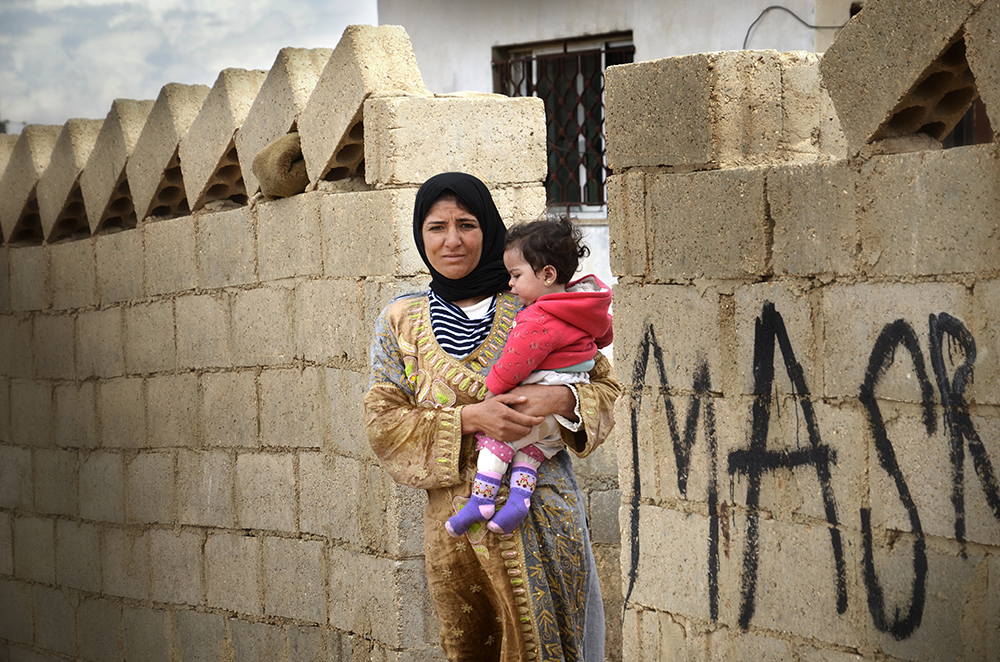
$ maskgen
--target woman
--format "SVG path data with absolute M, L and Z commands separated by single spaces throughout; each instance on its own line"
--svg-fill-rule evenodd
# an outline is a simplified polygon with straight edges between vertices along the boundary
M 511 534 L 495 534 L 478 524 L 457 540 L 449 537 L 444 523 L 469 500 L 476 463 L 472 434 L 478 431 L 507 442 L 524 436 L 548 414 L 557 414 L 567 448 L 584 457 L 603 442 L 613 425 L 612 407 L 620 389 L 605 358 L 599 355 L 589 384 L 577 386 L 521 386 L 484 402 L 486 374 L 504 343 L 516 311 L 514 296 L 505 291 L 508 278 L 503 263 L 505 229 L 487 188 L 478 179 L 460 172 L 434 176 L 420 188 L 415 202 L 413 230 L 417 249 L 432 275 L 431 291 L 396 299 L 377 320 L 372 350 L 372 382 L 365 400 L 368 439 L 384 467 L 398 483 L 427 490 L 428 504 L 425 516 L 425 552 L 428 583 L 441 623 L 441 643 L 449 660 L 602 660 L 605 627 L 599 586 L 580 493 L 567 452 L 557 453 L 539 473 L 531 515 Z M 504 501 L 508 487 L 503 487 L 497 502 Z

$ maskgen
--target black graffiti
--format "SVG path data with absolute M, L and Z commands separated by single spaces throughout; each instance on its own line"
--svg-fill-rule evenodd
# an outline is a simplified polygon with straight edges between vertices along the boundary
M 691 454 L 697 435 L 698 420 L 703 419 L 710 460 L 708 494 L 709 522 L 709 567 L 708 572 L 710 615 L 712 620 L 718 620 L 719 528 L 720 524 L 717 479 L 717 464 L 718 446 L 715 428 L 715 417 L 708 363 L 703 361 L 696 370 L 693 387 L 694 395 L 689 402 L 683 430 L 678 429 L 678 421 L 666 375 L 663 353 L 651 324 L 647 324 L 633 368 L 632 382 L 631 423 L 633 470 L 630 531 L 631 549 L 628 583 L 624 603 L 626 608 L 638 574 L 639 550 L 639 505 L 641 497 L 638 426 L 646 374 L 651 354 L 655 365 L 663 398 L 676 466 L 678 491 L 686 498 Z
M 764 473 L 781 468 L 793 469 L 812 464 L 820 484 L 826 519 L 830 525 L 831 546 L 834 559 L 838 613 L 845 613 L 847 607 L 846 566 L 831 479 L 830 465 L 835 463 L 835 452 L 822 442 L 802 367 L 796 359 L 782 318 L 771 302 L 766 302 L 755 324 L 754 383 L 751 438 L 749 448 L 733 451 L 728 455 L 730 475 L 742 474 L 747 476 L 747 532 L 744 553 L 739 620 L 740 627 L 746 628 L 754 614 L 758 565 L 758 512 L 761 482 Z M 805 420 L 809 446 L 795 450 L 768 450 L 767 439 L 771 415 L 775 342 L 780 349 L 786 372 Z
M 865 378 L 860 390 L 859 399 L 866 411 L 880 466 L 892 478 L 900 501 L 909 516 L 912 533 L 916 536 L 913 546 L 913 565 L 914 577 L 905 616 L 897 606 L 891 618 L 886 612 L 883 590 L 874 566 L 873 542 L 869 507 L 861 509 L 864 575 L 869 611 L 876 627 L 899 640 L 909 637 L 921 623 L 926 593 L 927 560 L 926 547 L 919 515 L 903 475 L 898 464 L 893 446 L 889 439 L 875 394 L 875 387 L 893 363 L 897 348 L 902 346 L 910 355 L 921 391 L 923 410 L 923 420 L 928 436 L 934 433 L 936 426 L 933 404 L 933 388 L 927 377 L 923 356 L 913 329 L 905 320 L 898 320 L 885 326 L 876 341 L 871 354 Z
M 952 501 L 955 512 L 955 538 L 961 542 L 965 541 L 965 527 L 964 468 L 966 443 L 972 458 L 974 467 L 987 501 L 996 518 L 1000 521 L 1000 487 L 985 448 L 971 421 L 965 397 L 965 390 L 973 378 L 973 368 L 976 358 L 976 346 L 973 336 L 962 322 L 946 313 L 929 316 L 930 360 L 935 374 L 941 400 L 946 431 L 949 437 L 953 484 Z M 964 355 L 965 359 L 955 370 L 952 379 L 948 378 L 944 356 L 944 339 L 946 335 Z

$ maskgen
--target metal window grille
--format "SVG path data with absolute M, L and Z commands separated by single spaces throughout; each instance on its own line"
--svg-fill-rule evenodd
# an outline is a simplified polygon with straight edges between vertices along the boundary
M 493 63 L 498 91 L 509 96 L 536 96 L 542 98 L 546 109 L 548 169 L 546 187 L 549 206 L 565 206 L 567 211 L 577 211 L 588 206 L 604 206 L 606 201 L 606 168 L 604 121 L 604 71 L 607 66 L 633 62 L 635 47 L 629 43 L 609 42 L 581 44 L 565 41 L 549 47 L 511 53 L 506 58 Z

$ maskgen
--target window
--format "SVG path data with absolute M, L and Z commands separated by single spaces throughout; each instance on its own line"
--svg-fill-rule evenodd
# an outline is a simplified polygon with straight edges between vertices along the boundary
M 494 90 L 509 96 L 536 96 L 543 99 L 546 111 L 548 170 L 546 188 L 549 208 L 559 207 L 579 218 L 606 218 L 606 168 L 604 122 L 604 70 L 608 66 L 633 62 L 635 50 L 629 33 L 587 40 L 569 40 L 541 45 L 512 47 L 494 50 Z

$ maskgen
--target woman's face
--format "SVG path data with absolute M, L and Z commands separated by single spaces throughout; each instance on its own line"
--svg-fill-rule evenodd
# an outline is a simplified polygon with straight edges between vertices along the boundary
M 422 236 L 428 261 L 433 268 L 444 277 L 454 280 L 460 279 L 472 272 L 479 263 L 483 246 L 483 233 L 478 220 L 474 215 L 462 208 L 453 200 L 443 199 L 434 203 L 424 220 L 422 228 Z

